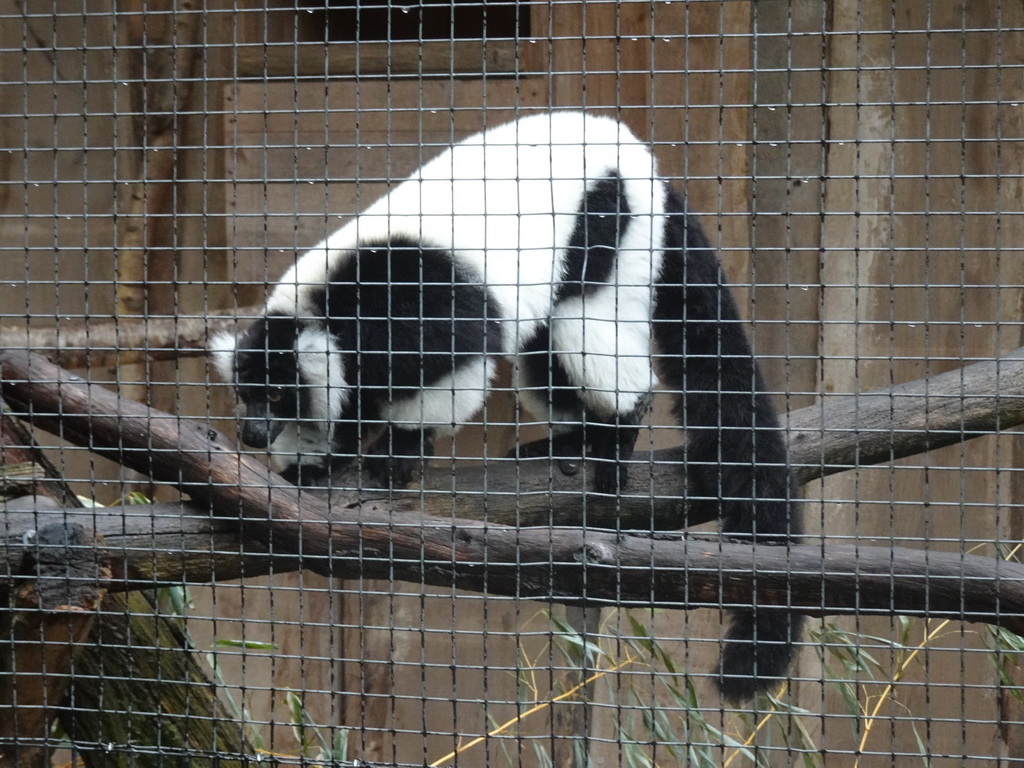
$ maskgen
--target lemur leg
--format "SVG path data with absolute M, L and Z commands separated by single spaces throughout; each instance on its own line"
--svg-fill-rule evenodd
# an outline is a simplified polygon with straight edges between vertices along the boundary
M 639 435 L 639 425 L 658 380 L 651 366 L 651 333 L 648 307 L 644 318 L 633 304 L 627 309 L 615 303 L 616 293 L 624 293 L 622 287 L 608 286 L 583 299 L 564 302 L 557 308 L 562 315 L 552 321 L 553 341 L 561 365 L 577 388 L 584 421 L 583 439 L 590 451 L 590 456 L 599 462 L 595 472 L 595 490 L 611 493 L 627 488 L 627 465 Z M 604 319 L 602 312 L 612 319 Z
M 403 484 L 412 479 L 432 454 L 434 442 L 438 437 L 454 434 L 482 407 L 495 370 L 494 361 L 487 356 L 466 356 L 450 373 L 411 392 L 407 390 L 400 395 L 392 394 L 388 402 L 380 404 L 380 416 L 388 423 L 384 433 L 367 451 L 364 464 L 375 480 Z
M 349 409 L 334 425 L 331 443 L 331 451 L 328 457 L 330 474 L 333 475 L 353 464 L 359 454 L 362 437 L 362 425 L 357 409 Z
M 358 422 L 353 418 L 343 418 L 333 424 L 329 441 L 331 447 L 324 452 L 325 430 L 318 423 L 314 429 L 312 422 L 308 424 L 301 422 L 287 425 L 271 448 L 274 466 L 279 468 L 279 474 L 290 483 L 306 487 L 323 487 L 334 473 L 351 463 L 358 451 L 361 431 Z
M 286 425 L 279 436 L 270 446 L 271 464 L 285 480 L 295 485 L 319 487 L 324 485 L 330 474 L 328 462 L 328 458 L 325 454 L 326 438 L 324 430 L 318 424 L 315 428 L 312 423 L 295 422 Z
M 594 471 L 594 488 L 600 493 L 614 493 L 627 487 L 628 465 L 639 436 L 639 424 L 650 405 L 651 399 L 649 395 L 642 396 L 635 408 L 625 415 L 604 415 L 597 417 L 588 415 L 578 392 L 571 390 L 567 383 L 564 388 L 548 387 L 548 393 L 559 393 L 559 409 L 538 394 L 543 390 L 529 385 L 521 390 L 522 399 L 531 412 L 547 414 L 556 424 L 547 438 L 516 446 L 508 455 L 509 458 L 582 458 L 587 456 L 597 461 Z M 552 379 L 568 379 L 556 356 L 549 367 Z M 523 383 L 528 385 L 534 383 L 522 376 Z
M 583 427 L 574 427 L 567 431 L 559 433 L 518 445 L 508 452 L 507 458 L 583 458 L 585 453 Z
M 600 493 L 615 493 L 628 487 L 628 463 L 632 456 L 636 442 L 639 436 L 639 426 L 628 427 L 621 424 L 607 424 L 591 423 L 586 426 L 586 435 L 590 450 L 590 458 L 595 459 L 594 476 L 594 490 Z
M 585 455 L 585 441 L 583 431 L 583 405 L 577 387 L 570 379 L 558 358 L 551 350 L 550 330 L 545 325 L 524 347 L 518 358 L 514 386 L 521 403 L 532 416 L 549 423 L 548 437 L 517 445 L 507 453 L 507 458 L 573 458 L 582 459 Z
M 594 479 L 594 490 L 603 493 L 615 493 L 626 489 L 628 485 L 628 470 L 640 432 L 640 422 L 650 407 L 653 396 L 649 393 L 640 398 L 635 408 L 627 414 L 613 417 L 606 422 L 589 420 L 584 424 L 585 440 L 589 450 L 588 456 L 595 460 Z

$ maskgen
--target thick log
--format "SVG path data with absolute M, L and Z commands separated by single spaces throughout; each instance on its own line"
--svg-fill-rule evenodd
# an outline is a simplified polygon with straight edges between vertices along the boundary
M 10 612 L 0 612 L 0 627 L 10 651 L 0 654 L 0 712 L 8 713 L 0 719 L 0 767 L 49 765 L 51 723 L 59 713 L 71 683 L 76 661 L 82 657 L 101 602 L 105 595 L 109 572 L 95 557 L 97 549 L 94 535 L 84 524 L 54 523 L 25 538 L 23 561 L 17 571 L 7 571 L 22 577 L 14 591 Z
M 103 624 L 95 630 L 93 641 L 83 644 L 86 651 L 75 667 L 74 706 L 61 711 L 61 725 L 89 767 L 128 768 L 140 765 L 140 756 L 150 756 L 154 764 L 169 762 L 201 768 L 240 768 L 258 762 L 258 752 L 247 742 L 244 725 L 220 697 L 199 652 L 190 642 L 183 620 L 157 607 L 152 590 L 113 595 L 119 602 L 104 602 Z
M 199 580 L 258 572 L 270 559 L 263 555 L 234 556 L 241 562 L 235 571 L 209 569 L 214 547 L 204 509 L 226 517 L 213 525 L 220 535 L 236 536 L 231 550 L 235 552 L 254 535 L 275 554 L 275 569 L 283 551 L 295 556 L 293 564 L 333 575 L 396 579 L 574 604 L 656 605 L 675 608 L 749 604 L 756 590 L 758 605 L 814 615 L 853 613 L 903 613 L 997 623 L 1019 633 L 1024 630 L 1024 567 L 992 558 L 898 548 L 753 546 L 727 541 L 696 541 L 675 535 L 630 535 L 571 527 L 516 528 L 451 517 L 435 521 L 408 510 L 431 496 L 377 493 L 377 499 L 336 492 L 329 500 L 289 485 L 206 426 L 153 411 L 71 375 L 38 358 L 12 352 L 0 356 L 0 383 L 5 397 L 31 415 L 36 426 L 61 432 L 67 440 L 88 446 L 127 465 L 178 485 L 201 502 L 196 516 L 187 519 L 197 536 L 171 545 L 174 556 L 153 558 L 161 548 L 153 527 L 140 531 L 146 558 L 126 560 L 137 545 L 120 548 L 123 578 L 131 585 L 184 577 Z M 191 552 L 207 564 L 205 572 L 189 570 L 183 557 Z M 149 515 L 152 524 L 174 519 L 163 515 Z M 120 524 L 128 510 L 109 510 Z

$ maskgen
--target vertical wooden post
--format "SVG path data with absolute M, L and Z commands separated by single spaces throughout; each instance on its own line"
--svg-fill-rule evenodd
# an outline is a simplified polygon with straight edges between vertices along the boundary
M 1005 86 L 1006 71 L 996 65 L 1020 59 L 1019 42 L 1006 32 L 1020 24 L 1020 9 L 988 4 L 945 5 L 913 0 L 894 4 L 831 4 L 828 51 L 827 164 L 822 261 L 822 386 L 826 395 L 855 392 L 940 372 L 965 357 L 986 357 L 1019 344 L 1021 257 L 1002 253 L 1002 247 L 1019 244 L 1020 193 L 1009 135 L 1020 136 L 1021 124 L 1006 102 L 1020 85 Z M 852 472 L 827 480 L 821 487 L 828 504 L 825 534 L 880 540 L 916 540 L 929 547 L 969 547 L 994 535 L 991 517 L 977 513 L 981 507 L 1009 500 L 1010 484 L 1002 485 L 992 468 L 1007 465 L 1015 453 L 1003 438 L 986 438 L 899 462 L 889 473 Z M 927 744 L 932 754 L 963 751 L 966 732 L 982 741 L 996 741 L 997 704 L 983 682 L 996 683 L 988 653 L 964 650 L 984 643 L 951 627 L 942 638 L 933 638 L 923 664 L 906 670 L 893 695 L 910 711 L 965 724 L 963 729 L 931 728 Z M 904 721 L 871 730 L 867 750 L 884 753 L 917 752 L 917 734 Z M 861 749 L 860 738 L 823 720 L 823 739 L 835 749 Z M 871 636 L 896 632 L 890 621 L 861 618 L 847 626 Z M 957 686 L 970 684 L 959 696 L 939 695 L 937 685 Z M 838 692 L 825 686 L 826 706 L 843 709 Z M 938 663 L 945 653 L 956 654 L 957 663 Z

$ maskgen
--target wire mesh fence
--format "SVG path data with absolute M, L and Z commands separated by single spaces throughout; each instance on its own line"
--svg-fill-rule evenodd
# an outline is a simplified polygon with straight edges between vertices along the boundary
M 0 0 L 0 499 L 4 505 L 0 617 L 0 766 L 213 764 L 559 766 L 1009 764 L 1022 758 L 1021 446 L 1014 428 L 1024 421 L 1022 175 L 1024 9 L 1008 3 L 771 0 L 464 2 L 213 0 Z

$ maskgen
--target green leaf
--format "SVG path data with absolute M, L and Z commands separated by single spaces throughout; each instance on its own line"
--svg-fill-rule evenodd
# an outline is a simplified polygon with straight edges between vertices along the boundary
M 277 645 L 272 642 L 232 639 L 218 639 L 213 643 L 213 647 L 218 648 L 240 648 L 250 650 L 263 650 L 272 651 L 277 650 Z

